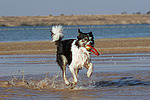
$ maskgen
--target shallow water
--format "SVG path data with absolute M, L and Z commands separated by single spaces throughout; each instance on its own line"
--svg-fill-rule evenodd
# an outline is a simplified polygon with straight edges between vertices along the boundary
M 86 77 L 86 69 L 81 70 L 78 75 L 78 84 L 75 86 L 66 86 L 61 76 L 61 71 L 59 67 L 55 61 L 55 55 L 1 55 L 0 58 L 0 99 L 87 99 L 100 99 L 109 100 L 107 99 L 131 100 L 135 99 L 138 100 L 148 100 L 150 97 L 150 54 L 145 53 L 141 54 L 103 54 L 99 57 L 92 55 L 92 61 L 94 65 L 94 70 L 93 75 L 89 78 Z M 72 75 L 67 68 L 67 78 L 72 82 Z

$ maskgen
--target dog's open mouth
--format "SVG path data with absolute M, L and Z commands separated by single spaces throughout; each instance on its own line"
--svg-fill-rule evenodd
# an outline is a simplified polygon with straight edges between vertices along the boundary
M 99 56 L 99 54 L 97 50 L 92 46 L 91 45 L 87 45 L 85 46 L 88 51 L 90 51 L 96 55 Z

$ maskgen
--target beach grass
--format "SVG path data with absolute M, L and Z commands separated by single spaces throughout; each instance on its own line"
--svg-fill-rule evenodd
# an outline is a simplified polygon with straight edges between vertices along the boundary
M 149 14 L 145 15 L 141 14 L 120 14 L 116 15 L 72 15 L 64 16 L 66 15 L 60 16 L 5 16 L 0 17 L 0 26 L 49 26 L 61 24 L 62 25 L 100 25 L 117 24 L 150 24 L 150 16 Z

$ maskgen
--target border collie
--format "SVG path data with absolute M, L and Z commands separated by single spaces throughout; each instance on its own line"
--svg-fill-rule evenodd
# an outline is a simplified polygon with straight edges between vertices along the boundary
M 57 52 L 56 56 L 57 56 L 56 60 L 62 71 L 63 78 L 66 85 L 70 85 L 70 83 L 67 79 L 66 76 L 66 68 L 67 64 L 73 76 L 73 83 L 72 81 L 71 85 L 73 85 L 77 84 L 77 75 L 79 71 L 80 70 L 85 67 L 88 71 L 87 72 L 87 77 L 90 77 L 92 74 L 93 68 L 93 64 L 91 63 L 90 54 L 91 48 L 95 47 L 94 46 L 94 38 L 92 32 L 86 33 L 81 32 L 79 28 L 78 30 L 78 34 L 77 39 L 72 39 L 62 40 L 64 36 L 62 33 L 63 29 L 63 27 L 59 25 L 57 26 L 53 26 L 51 30 L 50 29 L 52 40 L 57 46 Z M 98 53 L 95 55 L 99 55 Z M 87 46 L 88 44 L 89 46 L 89 47 Z

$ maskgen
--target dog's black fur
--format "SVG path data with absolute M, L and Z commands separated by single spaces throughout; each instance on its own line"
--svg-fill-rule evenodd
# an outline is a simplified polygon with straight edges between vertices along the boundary
M 72 55 L 71 46 L 72 42 L 76 39 L 70 39 L 68 40 L 57 41 L 56 43 L 57 47 L 57 56 L 56 54 L 57 58 L 56 60 L 57 62 L 63 71 L 63 67 L 64 63 L 63 65 L 63 60 L 61 56 L 62 55 L 64 55 L 67 59 L 67 63 L 69 66 L 72 60 Z

